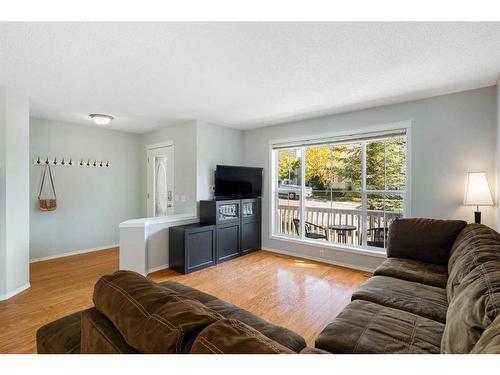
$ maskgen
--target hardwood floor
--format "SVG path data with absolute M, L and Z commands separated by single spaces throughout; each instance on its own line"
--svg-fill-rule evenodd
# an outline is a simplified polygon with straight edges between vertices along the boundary
M 149 275 L 150 279 L 157 281 L 174 280 L 199 289 L 246 309 L 272 322 L 286 327 L 300 334 L 312 345 L 316 336 L 349 302 L 352 292 L 369 277 L 368 273 L 263 251 L 259 251 L 188 275 L 182 275 L 170 270 L 163 270 Z M 40 326 L 71 313 L 92 306 L 92 296 L 93 286 L 100 276 L 118 270 L 118 248 L 30 264 L 31 288 L 8 300 L 0 302 L 0 353 L 36 353 L 35 333 Z

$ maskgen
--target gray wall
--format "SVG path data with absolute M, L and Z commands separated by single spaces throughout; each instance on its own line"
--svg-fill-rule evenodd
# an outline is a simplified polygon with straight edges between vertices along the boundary
M 366 129 L 370 126 L 412 120 L 411 153 L 411 215 L 416 217 L 449 218 L 456 218 L 473 221 L 473 208 L 462 206 L 467 171 L 486 171 L 492 191 L 496 191 L 496 154 L 497 140 L 496 87 L 490 87 L 465 92 L 331 116 L 251 130 L 244 133 L 244 159 L 247 165 L 256 166 L 265 168 L 263 207 L 263 247 L 320 258 L 320 248 L 305 245 L 270 239 L 269 216 L 270 187 L 269 182 L 269 141 L 273 139 L 317 135 L 347 130 Z M 372 268 L 381 262 L 380 258 L 333 250 L 327 250 L 324 257 L 332 261 L 364 268 Z M 482 207 L 484 223 L 494 227 L 496 223 L 496 210 L 492 207 Z
M 180 200 L 174 202 L 174 213 L 196 213 L 196 190 L 197 186 L 196 181 L 196 126 L 196 121 L 187 121 L 177 124 L 168 126 L 158 130 L 143 134 L 142 139 L 142 147 L 141 151 L 142 161 L 141 167 L 142 173 L 142 217 L 147 217 L 147 176 L 146 161 L 147 155 L 146 146 L 149 145 L 169 141 L 173 141 L 174 145 L 174 194 L 179 197 L 183 194 L 186 198 L 185 203 Z
M 43 258 L 71 252 L 118 244 L 118 226 L 120 222 L 142 216 L 142 179 L 141 136 L 136 134 L 32 118 L 30 126 L 30 154 L 32 159 L 38 156 L 48 156 L 104 159 L 110 161 L 112 168 L 52 167 L 59 207 L 53 212 L 41 212 L 37 207 L 37 196 L 42 168 L 30 162 L 30 206 L 31 210 L 30 245 L 31 258 Z
M 146 145 L 170 141 L 174 142 L 174 194 L 178 197 L 182 195 L 186 196 L 186 202 L 174 201 L 174 213 L 197 213 L 197 201 L 212 198 L 213 173 L 217 164 L 243 165 L 243 131 L 237 130 L 200 121 L 186 121 L 144 134 L 142 140 L 143 147 L 142 152 L 144 167 L 146 164 Z M 147 170 L 143 167 L 143 193 L 146 198 L 147 180 Z M 144 197 L 143 202 L 143 216 L 147 216 L 147 203 Z
M 29 106 L 28 99 L 11 89 L 0 86 L 0 300 L 8 298 L 29 286 L 29 222 L 28 193 L 29 177 L 28 171 L 29 155 L 28 151 L 29 143 Z
M 212 188 L 214 184 L 214 172 L 217 164 L 224 165 L 243 165 L 243 131 L 198 121 L 197 124 L 197 200 L 213 199 Z

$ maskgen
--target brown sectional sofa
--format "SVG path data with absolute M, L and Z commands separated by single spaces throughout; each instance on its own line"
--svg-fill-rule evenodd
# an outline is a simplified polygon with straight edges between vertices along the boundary
M 233 353 L 322 353 L 322 350 L 306 347 L 306 342 L 301 336 L 285 328 L 272 324 L 249 312 L 203 292 L 175 282 L 154 283 L 140 275 L 129 271 L 118 271 L 111 275 L 104 276 L 97 282 L 94 292 L 94 307 L 68 316 L 41 327 L 37 333 L 37 343 L 38 353 L 52 354 L 77 353 Z
M 38 353 L 308 353 L 500 353 L 500 234 L 485 226 L 457 221 L 422 219 L 399 219 L 391 225 L 388 242 L 388 258 L 365 284 L 353 294 L 352 301 L 336 319 L 323 330 L 316 340 L 316 348 L 308 348 L 303 338 L 290 330 L 267 322 L 251 313 L 208 294 L 175 282 L 154 283 L 135 273 L 122 271 L 102 277 L 96 285 L 94 292 L 95 307 L 63 318 L 42 327 L 37 333 Z
M 389 258 L 374 272 L 374 276 L 353 294 L 351 303 L 316 339 L 316 347 L 334 353 L 500 353 L 500 269 L 500 234 L 483 225 L 454 221 L 423 219 L 401 219 L 395 221 L 390 227 L 387 253 Z

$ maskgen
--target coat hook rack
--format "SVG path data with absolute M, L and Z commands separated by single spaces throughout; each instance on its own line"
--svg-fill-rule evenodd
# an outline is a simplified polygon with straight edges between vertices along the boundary
M 44 158 L 40 156 L 36 156 L 33 160 L 33 164 L 37 166 L 47 165 L 61 167 L 73 167 L 77 166 L 82 167 L 108 168 L 111 166 L 109 160 L 100 159 L 94 158 L 79 158 L 67 157 L 67 156 L 59 158 L 57 157 L 51 157 L 47 156 Z

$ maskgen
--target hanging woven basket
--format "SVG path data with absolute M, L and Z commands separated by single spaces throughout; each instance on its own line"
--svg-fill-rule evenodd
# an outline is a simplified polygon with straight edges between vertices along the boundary
M 51 171 L 49 164 L 46 164 L 43 171 L 41 180 L 40 189 L 38 196 L 39 209 L 43 211 L 51 211 L 56 210 L 57 206 L 56 191 L 55 193 L 54 183 Z M 51 191 L 53 198 L 43 198 L 41 197 L 43 189 L 45 182 L 45 180 L 47 173 L 49 178 Z

